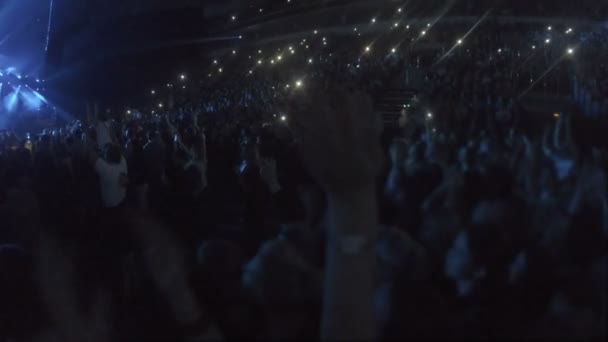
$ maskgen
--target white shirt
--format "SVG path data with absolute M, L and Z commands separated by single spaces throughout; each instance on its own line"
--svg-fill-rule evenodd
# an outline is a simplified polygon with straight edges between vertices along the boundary
M 110 121 L 104 121 L 106 122 L 99 121 L 95 127 L 96 131 L 98 148 L 102 149 L 107 144 L 112 142 L 110 131 L 111 123 Z
M 107 208 L 111 208 L 119 206 L 123 202 L 126 197 L 126 184 L 121 184 L 121 174 L 125 179 L 128 174 L 127 164 L 125 159 L 122 156 L 119 164 L 108 164 L 105 160 L 98 158 L 95 164 L 95 170 L 99 177 L 101 191 L 102 205 Z

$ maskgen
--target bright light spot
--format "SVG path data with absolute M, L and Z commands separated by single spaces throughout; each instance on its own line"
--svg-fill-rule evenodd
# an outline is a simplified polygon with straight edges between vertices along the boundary
M 131 114 L 131 110 L 127 110 L 127 114 Z
M 295 54 L 295 50 L 291 50 L 291 54 Z
M 568 34 L 572 33 L 573 31 L 573 29 L 572 28 L 568 28 L 565 33 Z
M 290 85 L 288 84 L 286 84 L 286 88 L 290 88 Z
M 371 21 L 373 23 L 377 22 L 376 21 L 376 18 L 372 18 Z
M 172 85 L 168 83 L 167 86 L 167 87 L 171 87 Z
M 236 16 L 232 16 L 231 18 L 233 22 L 234 21 L 236 20 Z
M 161 104 L 160 102 L 158 105 L 159 108 L 162 108 L 163 106 L 162 102 Z
M 532 49 L 536 49 L 536 46 L 534 45 L 533 44 Z
M 277 58 L 277 60 L 280 60 L 278 61 L 282 60 L 282 55 L 279 55 Z
M 181 77 L 180 78 L 181 80 L 185 80 L 186 76 L 183 74 L 179 76 Z
M 275 63 L 274 58 L 272 61 L 271 59 L 271 64 L 274 64 Z
M 429 23 L 427 23 L 427 27 L 430 27 L 432 25 Z
M 289 50 L 293 50 L 293 47 L 291 46 L 288 47 Z
M 396 48 L 392 48 L 391 51 L 392 53 L 396 53 Z
M 221 69 L 220 67 L 218 70 L 219 73 L 222 73 L 223 71 L 222 67 Z
M 243 36 L 241 35 L 240 34 L 238 38 L 240 39 L 243 39 Z
M 281 121 L 286 121 L 287 120 L 286 116 L 281 116 Z
M 546 39 L 545 42 L 547 44 L 548 44 L 552 41 L 550 39 Z
M 401 13 L 402 11 L 401 7 L 400 9 L 399 7 L 397 10 L 398 13 Z
M 421 35 L 425 35 L 426 33 L 426 31 L 422 31 L 421 34 Z
M 501 53 L 502 51 L 502 49 L 498 49 L 498 53 Z
M 410 25 L 408 25 L 407 24 L 406 29 L 410 29 Z
M 257 63 L 259 65 L 263 64 L 262 63 L 262 60 L 258 60 Z
M 360 68 L 360 65 L 358 64 L 357 63 L 356 68 Z
M 212 74 L 210 73 L 209 72 L 208 77 L 212 77 Z
M 366 46 L 365 48 L 365 52 L 370 52 L 371 48 L 370 46 Z
M 433 116 L 432 113 L 428 112 L 430 113 L 427 113 L 427 117 L 430 118 L 434 117 Z
M 325 41 L 326 41 L 326 37 L 323 37 L 322 40 Z
M 216 65 L 219 63 L 217 62 L 219 61 L 215 60 L 214 59 L 213 64 L 217 64 Z
M 183 87 L 182 85 L 182 89 L 186 89 L 186 88 L 185 84 Z
M 552 26 L 548 26 L 547 29 L 549 31 L 553 30 L 552 29 Z
M 298 80 L 295 84 L 296 88 L 300 88 L 302 85 L 302 81 Z
M 323 42 L 323 45 L 326 46 L 327 44 L 327 42 Z
M 572 55 L 574 52 L 575 51 L 571 48 L 570 47 L 567 51 L 568 54 Z
M 309 59 L 308 62 L 310 64 L 314 63 L 313 62 L 313 59 Z
M 558 113 L 553 113 L 553 117 L 558 118 L 560 117 L 560 114 Z
M 252 74 L 254 72 L 251 70 L 249 70 L 249 74 Z
M 259 12 L 262 13 L 263 11 L 262 7 L 261 9 L 260 7 Z
M 151 94 L 153 95 L 156 94 L 155 90 L 151 90 Z
M 459 45 L 461 45 L 463 41 L 460 39 L 457 41 L 458 46 Z
M 235 49 L 234 51 L 233 49 L 232 54 L 235 55 L 236 53 Z
M 355 27 L 353 30 L 356 32 L 358 29 Z
M 399 24 L 397 21 L 395 24 L 394 22 L 394 27 L 398 27 L 399 25 Z
M 315 35 L 318 34 L 318 30 L 314 30 L 314 32 L 313 32 Z

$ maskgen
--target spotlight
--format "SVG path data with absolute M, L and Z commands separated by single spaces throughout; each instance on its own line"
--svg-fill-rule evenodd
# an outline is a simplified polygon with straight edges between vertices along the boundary
M 259 65 L 261 65 L 263 63 L 262 60 L 258 60 L 257 63 Z
M 283 122 L 287 120 L 287 117 L 283 115 L 282 117 L 281 115 L 281 121 L 283 121 Z
M 501 53 L 502 51 L 502 49 L 498 49 L 498 53 Z
M 130 115 L 131 114 L 131 110 L 127 110 L 126 113 Z
M 186 78 L 187 77 L 183 74 L 181 74 L 180 77 L 181 80 L 185 80 Z
M 159 108 L 162 108 L 163 106 L 162 102 L 161 104 L 160 102 L 158 105 Z
M 314 32 L 313 32 L 315 35 L 318 34 L 318 30 L 314 30 Z
M 151 94 L 154 95 L 156 94 L 155 90 L 151 90 Z
M 426 35 L 426 31 L 423 30 L 421 33 L 422 36 Z
M 551 40 L 550 39 L 546 39 L 545 42 L 546 44 L 550 44 Z
M 223 71 L 222 67 L 221 69 L 220 67 L 218 70 L 219 73 L 222 73 Z
M 258 50 L 258 54 L 262 54 L 262 50 Z
M 461 45 L 463 41 L 460 39 L 457 41 L 458 46 L 459 45 Z
M 234 49 L 232 52 L 233 55 L 236 55 L 236 51 Z
M 217 66 L 218 62 L 217 60 L 213 60 L 213 64 L 216 64 Z
M 408 25 L 407 24 L 406 29 L 410 29 L 410 25 Z
M 402 11 L 401 7 L 400 9 L 399 7 L 397 10 L 398 13 L 401 13 Z
M 275 62 L 275 61 L 273 58 L 270 62 L 272 63 L 270 64 L 274 64 Z
M 309 59 L 308 62 L 310 64 L 314 63 L 313 62 L 313 59 Z
M 370 46 L 366 46 L 365 48 L 365 52 L 370 52 L 371 51 L 371 47 Z
M 232 16 L 231 19 L 233 21 L 237 20 L 236 19 L 236 16 Z
M 295 84 L 296 88 L 300 88 L 302 85 L 302 81 L 298 80 Z
M 282 60 L 282 55 L 279 55 L 277 58 L 277 60 L 280 60 L 278 61 Z
M 427 27 L 430 27 L 432 25 L 429 23 L 427 23 Z
M 372 18 L 371 21 L 371 23 L 376 23 L 376 18 Z
M 394 26 L 395 28 L 399 26 L 399 23 L 397 22 L 393 24 L 395 25 Z
M 552 29 L 552 26 L 548 26 L 547 29 L 549 31 L 553 30 Z
M 396 53 L 396 48 L 392 48 L 391 51 L 392 53 Z
M 573 55 L 574 54 L 574 50 L 571 48 L 569 48 L 568 47 L 567 52 L 569 55 Z
M 427 116 L 430 120 L 433 116 L 433 115 L 430 111 L 428 114 L 427 112 Z
M 534 45 L 533 44 L 532 49 L 536 49 L 536 46 Z

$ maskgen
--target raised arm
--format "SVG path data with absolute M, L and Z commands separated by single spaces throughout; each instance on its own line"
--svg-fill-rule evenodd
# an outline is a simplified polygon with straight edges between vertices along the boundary
M 327 232 L 328 240 L 321 334 L 323 340 L 349 339 L 370 340 L 375 339 L 375 331 L 373 303 L 375 260 L 374 248 L 377 222 L 375 184 L 382 158 L 380 143 L 381 122 L 373 111 L 371 99 L 365 92 L 338 87 L 310 86 L 308 90 L 294 93 L 292 107 L 294 130 L 299 140 L 302 156 L 312 175 L 328 194 L 330 225 Z

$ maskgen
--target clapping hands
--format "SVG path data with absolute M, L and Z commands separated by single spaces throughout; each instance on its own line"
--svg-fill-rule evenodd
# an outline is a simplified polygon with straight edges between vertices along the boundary
M 380 140 L 382 121 L 374 112 L 371 99 L 368 94 L 360 90 L 342 86 L 331 85 L 309 84 L 306 89 L 293 93 L 289 103 L 290 123 L 298 140 L 300 150 L 305 163 L 314 178 L 329 193 L 338 194 L 362 188 L 374 183 L 381 165 L 382 155 Z

